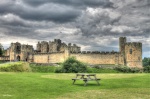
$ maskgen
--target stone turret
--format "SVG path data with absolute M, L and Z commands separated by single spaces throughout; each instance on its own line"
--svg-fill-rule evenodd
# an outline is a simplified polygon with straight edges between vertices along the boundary
M 41 44 L 42 43 L 38 42 L 36 50 L 39 52 L 41 52 Z

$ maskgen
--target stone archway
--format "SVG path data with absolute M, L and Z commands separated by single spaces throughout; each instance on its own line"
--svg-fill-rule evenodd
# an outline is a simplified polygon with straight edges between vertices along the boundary
M 17 61 L 20 61 L 20 56 L 18 54 L 17 59 Z

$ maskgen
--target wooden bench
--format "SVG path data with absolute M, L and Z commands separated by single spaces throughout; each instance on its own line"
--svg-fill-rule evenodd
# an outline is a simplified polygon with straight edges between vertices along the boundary
M 83 80 L 85 82 L 84 85 L 85 86 L 86 86 L 88 81 L 96 81 L 98 85 L 100 85 L 99 81 L 102 79 L 96 78 L 96 74 L 76 74 L 76 78 L 71 79 L 73 80 L 73 85 L 76 81 L 77 80 Z M 93 77 L 95 78 L 90 78 Z M 79 79 L 79 77 L 80 77 L 80 78 Z

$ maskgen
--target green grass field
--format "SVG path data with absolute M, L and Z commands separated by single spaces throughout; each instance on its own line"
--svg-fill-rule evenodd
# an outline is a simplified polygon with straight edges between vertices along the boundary
M 105 73 L 107 74 L 97 74 L 97 78 L 101 78 L 102 80 L 100 81 L 101 85 L 99 87 L 96 82 L 93 81 L 89 82 L 87 86 L 83 86 L 84 82 L 82 81 L 77 81 L 75 85 L 72 85 L 72 81 L 71 79 L 75 77 L 75 74 L 69 74 L 41 73 L 10 73 L 0 72 L 0 99 L 150 99 L 150 74 L 140 73 L 142 74 L 120 74 L 122 73 L 111 74 Z

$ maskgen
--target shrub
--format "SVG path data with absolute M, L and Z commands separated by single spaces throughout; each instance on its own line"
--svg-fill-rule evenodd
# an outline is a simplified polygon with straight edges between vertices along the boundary
M 60 67 L 55 69 L 55 73 L 63 73 L 62 68 L 63 67 Z
M 122 66 L 120 67 L 115 67 L 114 69 L 120 72 L 127 73 L 137 73 L 142 72 L 142 69 L 138 68 L 130 68 L 126 66 Z
M 150 73 L 150 66 L 145 66 L 144 69 L 145 74 L 146 73 Z
M 55 72 L 59 72 L 68 73 L 80 73 L 87 72 L 87 66 L 83 63 L 75 59 L 75 57 L 69 57 L 67 60 L 62 63 L 62 68 L 61 69 L 57 69 Z
M 87 70 L 88 73 L 119 73 L 119 71 L 113 69 L 107 68 L 90 68 L 90 66 Z
M 5 64 L 1 66 L 0 67 L 0 71 L 7 72 L 30 72 L 31 70 L 30 65 L 29 67 L 29 63 L 25 62 L 14 62 L 16 63 Z
M 55 66 L 46 66 L 42 65 L 30 64 L 30 66 L 32 70 L 32 72 L 36 72 L 47 73 L 54 73 L 57 67 Z

